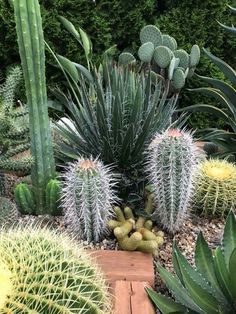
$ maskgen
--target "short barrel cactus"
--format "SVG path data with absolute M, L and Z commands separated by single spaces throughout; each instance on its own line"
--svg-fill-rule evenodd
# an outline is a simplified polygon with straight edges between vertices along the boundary
M 89 159 L 79 158 L 77 162 L 70 164 L 64 175 L 64 186 L 62 189 L 62 201 L 65 214 L 65 221 L 75 234 L 77 234 L 79 238 L 89 242 L 96 242 L 100 241 L 107 231 L 107 222 L 112 218 L 112 205 L 116 200 L 114 189 L 116 182 L 111 172 L 109 167 L 105 166 L 98 159 Z
M 0 195 L 0 226 L 13 223 L 16 222 L 17 219 L 19 215 L 19 213 L 17 209 L 15 204 L 10 200 L 8 198 L 2 197 Z
M 201 155 L 200 151 L 194 142 L 190 133 L 176 129 L 170 129 L 155 136 L 149 147 L 148 156 L 147 168 L 149 175 L 150 182 L 152 185 L 155 204 L 156 208 L 153 213 L 153 219 L 157 220 L 165 228 L 170 232 L 174 233 L 179 229 L 186 217 L 187 213 L 193 193 L 193 180 L 198 161 Z
M 223 216 L 227 214 L 231 209 L 235 211 L 236 207 L 236 166 L 233 164 L 225 160 L 219 160 L 213 159 L 205 161 L 200 164 L 199 171 L 196 178 L 195 208 L 205 216 Z
M 94 314 L 106 314 L 110 313 L 110 306 L 109 295 L 102 276 L 96 266 L 92 264 L 90 258 L 85 251 L 66 236 L 45 228 L 31 227 L 29 226 L 25 228 L 19 227 L 7 231 L 2 230 L 0 236 L 0 313 L 28 313 L 51 314 L 59 313 Z

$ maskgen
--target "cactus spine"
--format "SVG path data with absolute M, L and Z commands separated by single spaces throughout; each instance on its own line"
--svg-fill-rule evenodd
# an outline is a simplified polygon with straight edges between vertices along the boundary
M 55 168 L 49 122 L 47 103 L 46 83 L 45 74 L 45 60 L 44 41 L 40 11 L 38 0 L 13 0 L 19 49 L 22 65 L 26 89 L 29 113 L 30 133 L 30 137 L 31 143 L 30 147 L 32 156 L 34 160 L 31 172 L 34 198 L 37 206 L 37 213 L 41 214 L 44 213 L 46 207 L 45 200 L 45 192 L 46 186 L 49 180 L 55 177 Z
M 92 261 L 88 254 L 80 247 L 65 235 L 43 228 L 43 229 L 28 227 L 14 229 L 7 231 L 2 230 L 0 236 L 0 313 L 36 313 L 43 314 L 68 313 L 86 314 L 84 313 L 99 314 L 110 314 L 110 299 L 102 275 Z
M 230 163 L 225 160 L 209 160 L 201 163 L 196 178 L 195 206 L 197 210 L 201 213 L 206 216 L 223 216 L 227 214 L 231 209 L 235 211 L 236 209 L 236 166 Z
M 154 193 L 156 209 L 153 213 L 153 219 L 158 221 L 169 231 L 173 233 L 178 231 L 186 216 L 193 192 L 193 177 L 200 155 L 200 153 L 197 147 L 194 143 L 191 134 L 183 131 L 170 129 L 160 134 L 157 134 L 151 143 L 149 149 L 147 167 L 150 181 L 153 186 L 153 193 Z
M 15 204 L 8 199 L 4 197 L 0 197 L 0 226 L 11 223 L 13 223 L 17 220 L 18 216 L 18 212 L 16 207 Z
M 75 233 L 81 238 L 89 242 L 93 241 L 98 242 L 106 234 L 108 221 L 112 215 L 112 205 L 116 200 L 114 193 L 114 187 L 116 183 L 110 171 L 110 168 L 106 167 L 98 160 L 79 158 L 77 162 L 70 164 L 64 175 L 65 184 L 62 190 L 62 199 L 63 207 L 65 210 L 65 219 Z

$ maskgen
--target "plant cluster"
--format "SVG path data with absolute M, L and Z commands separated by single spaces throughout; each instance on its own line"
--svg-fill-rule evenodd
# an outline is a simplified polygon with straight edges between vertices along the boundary
M 201 233 L 198 235 L 195 252 L 195 267 L 192 267 L 187 260 L 181 253 L 176 244 L 174 242 L 173 257 L 173 264 L 176 276 L 174 276 L 158 264 L 157 268 L 162 279 L 173 296 L 177 300 L 175 301 L 150 289 L 146 289 L 153 303 L 165 314 L 170 313 L 221 313 L 230 314 L 236 312 L 236 283 L 235 278 L 236 252 L 236 220 L 234 214 L 231 212 L 228 217 L 225 226 L 222 244 L 212 252 Z

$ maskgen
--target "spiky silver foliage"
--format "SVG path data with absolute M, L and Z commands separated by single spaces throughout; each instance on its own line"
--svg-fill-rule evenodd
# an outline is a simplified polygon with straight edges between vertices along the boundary
M 169 232 L 174 233 L 179 229 L 186 217 L 193 191 L 193 180 L 195 171 L 197 168 L 198 161 L 202 155 L 193 140 L 191 133 L 177 129 L 170 129 L 155 136 L 149 147 L 147 167 L 150 181 L 153 187 L 156 207 L 153 214 L 153 218 L 162 224 Z
M 80 238 L 89 242 L 93 241 L 96 242 L 100 241 L 107 231 L 107 222 L 112 218 L 112 204 L 117 200 L 114 191 L 114 189 L 116 182 L 110 168 L 104 165 L 97 159 L 88 159 L 80 158 L 74 163 L 70 163 L 64 175 L 64 185 L 62 193 L 62 201 L 65 214 L 65 220 L 68 225 Z

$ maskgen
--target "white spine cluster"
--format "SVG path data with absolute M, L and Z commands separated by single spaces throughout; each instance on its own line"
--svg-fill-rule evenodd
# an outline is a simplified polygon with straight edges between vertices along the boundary
M 193 193 L 193 180 L 194 176 L 200 156 L 202 156 L 201 152 L 194 142 L 191 133 L 175 129 L 170 129 L 155 136 L 148 149 L 148 156 L 147 169 L 149 174 L 149 178 L 154 190 L 155 204 L 155 210 L 153 214 L 153 218 L 158 220 L 169 232 L 174 233 L 179 230 L 179 229 L 187 215 Z
M 110 167 L 104 166 L 98 159 L 88 159 L 80 158 L 74 163 L 70 163 L 64 175 L 64 185 L 62 195 L 62 201 L 65 214 L 65 218 L 66 222 L 73 232 L 75 232 L 80 238 L 89 242 L 96 242 L 100 241 L 107 231 L 107 222 L 112 218 L 112 206 L 117 200 L 115 193 L 115 188 L 116 182 L 113 175 L 112 175 Z

